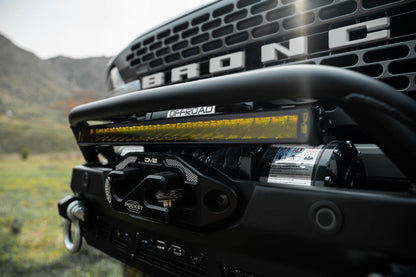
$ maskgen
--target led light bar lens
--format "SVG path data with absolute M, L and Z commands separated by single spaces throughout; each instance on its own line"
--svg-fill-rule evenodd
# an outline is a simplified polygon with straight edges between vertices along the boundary
M 113 126 L 106 125 L 80 128 L 77 132 L 77 138 L 79 143 L 97 143 L 101 142 L 114 143 L 147 142 L 253 142 L 263 142 L 265 141 L 278 142 L 282 140 L 297 140 L 301 132 L 307 132 L 305 117 L 305 113 L 291 113 L 282 115 L 258 115 L 254 116 L 240 115 L 222 119 L 218 115 L 212 117 L 208 116 L 203 119 L 197 118 L 185 119 L 178 122 L 173 120 L 147 121 L 133 124 Z

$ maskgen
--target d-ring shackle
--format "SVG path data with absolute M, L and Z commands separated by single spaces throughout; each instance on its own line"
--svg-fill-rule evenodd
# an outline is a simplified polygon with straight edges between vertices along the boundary
M 65 220 L 63 228 L 64 245 L 67 250 L 71 253 L 75 253 L 79 251 L 81 247 L 82 239 L 80 227 L 80 220 L 85 222 L 85 208 L 82 202 L 77 200 L 69 204 L 66 211 L 69 220 Z M 71 225 L 73 228 L 73 232 L 71 232 Z

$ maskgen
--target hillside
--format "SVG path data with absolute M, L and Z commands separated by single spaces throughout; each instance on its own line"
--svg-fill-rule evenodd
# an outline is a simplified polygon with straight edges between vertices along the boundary
M 42 103 L 54 101 L 70 95 L 71 88 L 68 82 L 53 70 L 52 66 L 48 63 L 40 59 L 33 54 L 29 52 L 19 48 L 6 38 L 0 35 L 0 100 L 2 104 L 14 106 L 30 103 Z
M 39 59 L 36 55 L 18 47 L 5 37 L 0 34 L 0 131 L 0 153 L 18 152 L 27 147 L 31 152 L 40 153 L 76 149 L 73 137 L 67 122 L 67 114 L 74 106 L 101 98 L 105 93 L 105 71 L 109 58 L 103 57 L 80 59 L 74 59 L 63 57 L 58 57 L 46 60 Z
M 74 59 L 60 56 L 53 58 L 47 60 L 57 73 L 66 80 L 73 89 L 83 89 L 94 90 L 98 98 L 100 98 L 104 95 L 106 91 L 105 78 L 106 68 L 109 58 L 103 57 L 97 57 L 81 59 Z

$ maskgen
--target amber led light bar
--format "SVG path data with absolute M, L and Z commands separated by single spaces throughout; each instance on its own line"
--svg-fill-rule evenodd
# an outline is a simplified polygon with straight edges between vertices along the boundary
M 168 142 L 180 142 L 213 143 L 230 142 L 243 143 L 247 142 L 252 143 L 303 142 L 309 137 L 309 123 L 310 113 L 306 108 L 288 111 L 266 112 L 243 114 L 203 116 L 199 117 L 174 119 L 154 120 L 126 124 L 110 125 L 102 125 L 76 128 L 75 133 L 79 144 L 100 143 L 120 144 L 133 143 Z

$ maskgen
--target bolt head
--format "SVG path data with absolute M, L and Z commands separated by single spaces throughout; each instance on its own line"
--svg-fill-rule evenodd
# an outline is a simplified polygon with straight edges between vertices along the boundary
M 224 208 L 224 209 L 228 207 L 229 203 L 229 199 L 227 195 L 223 193 L 223 194 L 218 195 L 217 199 L 216 200 L 217 204 L 222 208 Z
M 85 190 L 88 187 L 89 183 L 89 176 L 88 172 L 84 172 L 82 176 L 82 184 Z
M 332 182 L 332 178 L 329 176 L 325 176 L 324 180 L 326 184 L 327 183 L 331 183 Z

